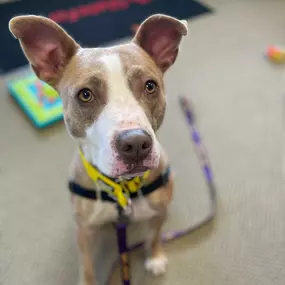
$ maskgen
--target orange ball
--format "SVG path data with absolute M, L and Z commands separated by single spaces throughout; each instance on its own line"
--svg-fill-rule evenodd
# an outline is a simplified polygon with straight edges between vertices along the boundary
M 267 50 L 267 53 L 268 57 L 271 57 L 275 55 L 280 52 L 280 48 L 279 50 L 278 48 L 274 46 L 270 46 Z

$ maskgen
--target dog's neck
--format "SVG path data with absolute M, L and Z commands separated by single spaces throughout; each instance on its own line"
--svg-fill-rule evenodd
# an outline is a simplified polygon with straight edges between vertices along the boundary
M 92 148 L 89 146 L 88 145 L 85 141 L 80 141 L 78 145 L 79 151 L 81 150 L 84 155 L 84 156 L 88 162 L 95 166 L 96 166 L 95 160 L 94 162 L 92 158 L 93 157 L 92 154 Z

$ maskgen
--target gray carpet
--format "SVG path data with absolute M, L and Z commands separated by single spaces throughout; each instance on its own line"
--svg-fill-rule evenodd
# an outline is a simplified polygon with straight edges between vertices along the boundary
M 176 64 L 167 75 L 168 107 L 167 116 L 160 134 L 161 140 L 168 151 L 176 177 L 176 193 L 169 220 L 164 230 L 185 227 L 202 218 L 207 212 L 209 206 L 206 190 L 186 127 L 177 102 L 177 94 L 183 92 L 193 100 L 201 132 L 212 161 L 219 193 L 218 215 L 215 223 L 187 237 L 166 246 L 170 261 L 169 270 L 165 277 L 156 279 L 144 274 L 142 252 L 135 253 L 132 259 L 134 284 L 165 285 L 181 284 L 202 285 L 283 285 L 285 281 L 285 193 L 282 184 L 282 97 L 284 89 L 281 78 L 284 67 L 270 64 L 264 59 L 263 52 L 269 43 L 285 44 L 285 2 L 280 0 L 241 1 L 227 0 L 220 1 L 208 0 L 208 4 L 217 9 L 215 14 L 200 17 L 189 22 L 189 36 L 184 41 L 180 56 Z M 66 133 L 62 125 L 40 132 L 33 129 L 17 107 L 7 95 L 5 87 L 5 78 L 1 78 L 0 116 L 0 285 L 52 285 L 63 284 L 76 285 L 78 274 L 74 232 L 68 193 L 66 186 L 67 167 L 75 146 Z M 105 282 L 110 265 L 116 257 L 114 239 L 110 228 L 106 227 L 101 235 L 102 239 L 97 254 L 98 277 L 101 285 Z M 111 284 L 120 284 L 118 272 L 113 275 Z M 140 234 L 132 235 L 135 229 L 131 229 L 131 240 L 139 238 Z M 19 75 L 11 74 L 8 78 Z

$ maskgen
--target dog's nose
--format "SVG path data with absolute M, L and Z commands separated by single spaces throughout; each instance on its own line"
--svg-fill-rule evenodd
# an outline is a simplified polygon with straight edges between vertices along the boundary
M 127 163 L 133 163 L 144 160 L 150 152 L 152 147 L 152 138 L 148 133 L 141 129 L 131 129 L 133 130 L 128 130 L 121 132 L 118 136 L 116 140 L 116 147 L 119 154 Z

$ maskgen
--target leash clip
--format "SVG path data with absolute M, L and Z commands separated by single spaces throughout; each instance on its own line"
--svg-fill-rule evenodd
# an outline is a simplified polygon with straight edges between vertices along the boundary
M 127 200 L 127 204 L 125 206 L 121 206 L 118 202 L 117 204 L 118 216 L 118 224 L 125 224 L 129 223 L 130 219 L 131 216 L 133 212 L 133 208 L 131 199 L 126 196 L 125 196 Z
M 124 207 L 123 208 L 124 214 L 127 216 L 131 216 L 133 212 L 133 208 L 131 199 L 125 195 L 125 196 L 127 200 L 127 205 Z

